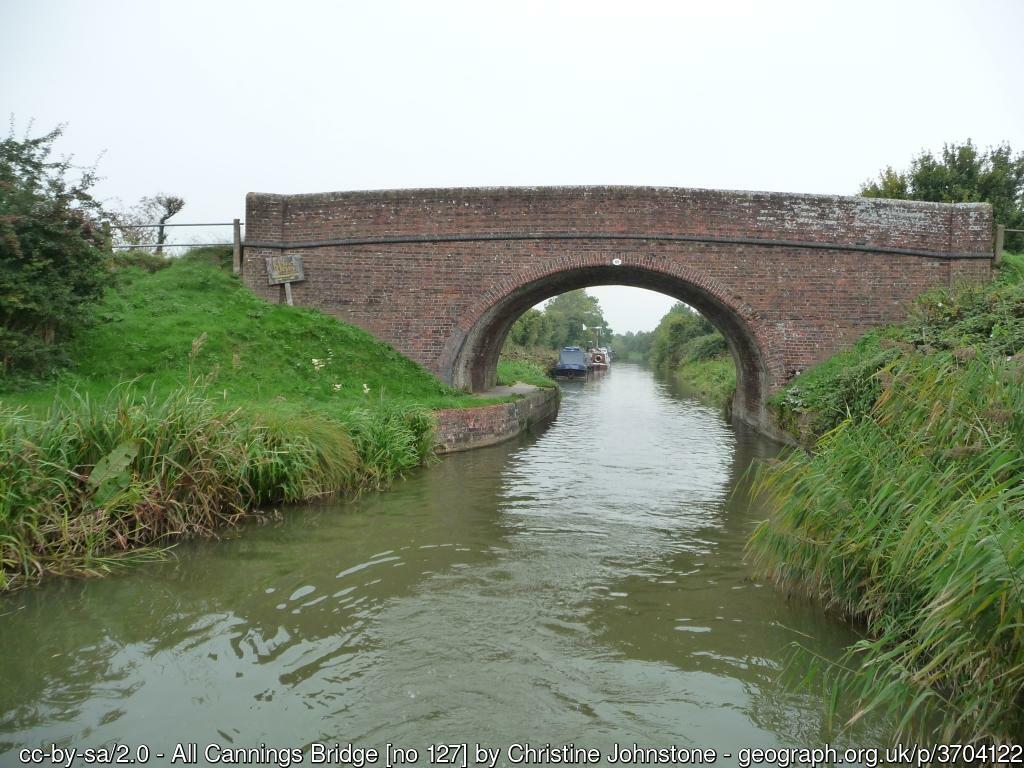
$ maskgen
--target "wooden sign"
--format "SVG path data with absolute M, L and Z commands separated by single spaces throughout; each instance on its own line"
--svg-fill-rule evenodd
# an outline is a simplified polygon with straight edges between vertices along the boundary
M 302 255 L 283 255 L 279 256 L 267 257 L 266 261 L 267 267 L 268 285 L 286 284 L 305 280 L 304 275 Z

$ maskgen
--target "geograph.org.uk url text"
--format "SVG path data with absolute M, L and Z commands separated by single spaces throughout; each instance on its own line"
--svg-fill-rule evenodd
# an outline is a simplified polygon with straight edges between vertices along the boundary
M 19 764 L 40 766 L 145 765 L 222 765 L 274 766 L 281 768 L 310 765 L 345 765 L 354 768 L 402 768 L 406 766 L 446 766 L 450 768 L 495 768 L 512 765 L 735 765 L 740 768 L 850 765 L 877 768 L 881 766 L 986 765 L 1024 765 L 1024 745 L 900 745 L 882 748 L 869 747 L 849 748 L 835 746 L 744 748 L 728 751 L 702 747 L 654 746 L 616 744 L 605 750 L 573 744 L 526 743 L 492 746 L 476 743 L 437 743 L 421 749 L 389 743 L 382 748 L 363 747 L 350 743 L 315 743 L 300 747 L 257 746 L 253 747 L 191 742 L 174 744 L 170 749 L 156 750 L 144 744 L 132 746 L 120 744 L 81 748 L 53 744 L 17 750 Z

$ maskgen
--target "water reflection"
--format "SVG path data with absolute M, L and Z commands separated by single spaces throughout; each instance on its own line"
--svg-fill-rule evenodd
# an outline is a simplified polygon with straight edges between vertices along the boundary
M 167 750 L 177 741 L 296 746 L 319 740 L 420 745 L 439 740 L 502 743 L 525 739 L 606 747 L 615 742 L 729 747 L 809 744 L 821 738 L 821 701 L 780 691 L 775 677 L 792 641 L 799 638 L 827 657 L 851 640 L 849 632 L 812 606 L 793 604 L 748 577 L 741 550 L 757 516 L 743 493 L 742 476 L 753 457 L 773 454 L 777 448 L 748 431 L 731 428 L 715 410 L 676 396 L 642 369 L 621 364 L 607 377 L 565 388 L 562 412 L 543 435 L 450 458 L 383 494 L 287 512 L 280 523 L 233 532 L 224 541 L 184 544 L 174 560 L 101 581 L 55 583 L 0 600 L 0 680 L 0 757 L 9 759 L 15 746 L 55 742 L 81 746 L 121 740 Z

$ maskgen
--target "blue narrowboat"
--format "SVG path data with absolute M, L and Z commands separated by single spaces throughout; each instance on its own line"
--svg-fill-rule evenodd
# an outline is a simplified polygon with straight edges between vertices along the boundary
M 586 353 L 578 346 L 563 347 L 560 353 L 558 362 L 551 370 L 551 375 L 556 378 L 560 377 L 567 378 L 585 378 L 588 370 L 588 362 Z

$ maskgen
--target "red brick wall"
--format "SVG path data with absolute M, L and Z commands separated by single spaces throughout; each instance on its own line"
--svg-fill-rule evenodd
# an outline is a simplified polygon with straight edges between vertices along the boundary
M 583 187 L 403 190 L 282 196 L 262 194 L 248 195 L 244 278 L 251 288 L 271 300 L 281 300 L 282 288 L 266 286 L 265 256 L 282 253 L 302 253 L 307 281 L 292 287 L 296 303 L 326 310 L 379 336 L 451 383 L 479 390 L 492 384 L 497 353 L 512 320 L 529 306 L 565 290 L 597 284 L 630 284 L 662 291 L 696 306 L 722 329 L 739 364 L 741 383 L 735 410 L 750 421 L 761 422 L 764 397 L 800 371 L 850 342 L 870 327 L 903 318 L 909 300 L 926 288 L 988 278 L 992 248 L 992 212 L 986 204 L 952 205 L 845 197 L 663 188 Z
M 500 443 L 524 431 L 546 423 L 557 415 L 559 399 L 559 389 L 540 389 L 513 402 L 468 409 L 446 409 L 433 412 L 438 423 L 434 434 L 438 453 L 448 453 Z

